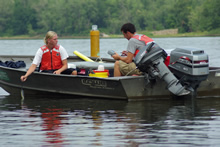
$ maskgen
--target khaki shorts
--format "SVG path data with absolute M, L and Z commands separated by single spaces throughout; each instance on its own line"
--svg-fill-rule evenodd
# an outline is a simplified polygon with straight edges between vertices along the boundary
M 138 69 L 136 69 L 136 66 L 134 62 L 128 64 L 120 60 L 119 63 L 119 68 L 122 75 L 125 76 L 125 75 L 130 76 L 135 74 L 136 75 L 140 75 L 143 73 Z

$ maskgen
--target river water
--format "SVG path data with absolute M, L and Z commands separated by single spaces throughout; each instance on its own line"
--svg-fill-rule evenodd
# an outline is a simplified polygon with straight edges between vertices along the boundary
M 9 95 L 1 89 L 0 94 L 0 146 L 16 146 L 29 147 L 54 146 L 58 147 L 81 146 L 132 147 L 158 146 L 173 147 L 179 146 L 183 147 L 196 146 L 219 146 L 220 142 L 220 98 L 202 98 L 192 99 L 191 97 L 183 99 L 174 99 L 139 101 L 106 100 L 100 99 L 78 98 L 71 99 L 66 97 L 58 98 L 54 96 L 48 97 L 35 95 L 21 100 L 21 95 Z M 210 66 L 220 66 L 220 37 L 203 37 L 187 38 L 183 37 L 181 38 L 155 38 L 155 41 L 166 50 L 173 49 L 177 47 L 193 47 L 203 49 L 209 56 Z M 3 55 L 13 54 L 16 55 L 34 55 L 38 48 L 43 44 L 43 40 L 0 40 L 1 45 L 0 50 Z M 88 56 L 90 55 L 90 39 L 60 39 L 59 43 L 65 47 L 69 55 L 73 55 L 73 51 L 76 50 Z M 126 48 L 127 43 L 127 39 L 100 39 L 100 53 L 101 57 L 109 57 L 107 51 L 111 49 L 120 52 Z

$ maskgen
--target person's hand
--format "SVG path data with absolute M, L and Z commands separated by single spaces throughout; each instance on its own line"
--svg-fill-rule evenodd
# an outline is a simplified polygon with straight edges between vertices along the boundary
M 115 54 L 111 56 L 116 60 L 119 60 L 120 58 L 120 57 L 115 51 Z
M 122 51 L 121 54 L 121 56 L 127 56 L 127 51 Z
M 52 73 L 54 74 L 60 74 L 62 73 L 58 70 L 57 70 Z
M 20 77 L 20 79 L 22 82 L 26 81 L 27 77 L 27 76 L 24 75 Z

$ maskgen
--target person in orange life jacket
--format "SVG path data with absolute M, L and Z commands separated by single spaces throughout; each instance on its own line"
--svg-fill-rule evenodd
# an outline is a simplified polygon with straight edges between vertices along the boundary
M 133 59 L 141 48 L 145 46 L 148 43 L 150 43 L 154 41 L 154 40 L 144 35 L 137 35 L 135 26 L 131 23 L 126 23 L 121 27 L 121 31 L 126 39 L 128 40 L 128 43 L 127 50 L 122 52 L 122 56 L 116 53 L 113 55 L 112 56 L 116 61 L 114 65 L 114 75 L 115 77 L 119 76 L 132 75 L 139 75 L 143 74 L 138 70 L 140 69 L 136 69 L 136 66 L 134 62 L 133 63 Z
M 68 67 L 67 62 L 67 58 L 69 57 L 66 51 L 62 46 L 57 44 L 58 42 L 58 37 L 56 33 L 52 31 L 48 31 L 44 39 L 45 45 L 39 48 L 36 54 L 32 63 L 32 64 L 28 70 L 25 75 L 23 75 L 20 77 L 21 81 L 26 81 L 27 77 L 33 72 L 34 72 L 36 68 L 40 65 L 40 71 L 43 72 L 51 73 L 56 74 L 68 74 L 77 75 L 77 71 L 75 69 L 67 68 Z

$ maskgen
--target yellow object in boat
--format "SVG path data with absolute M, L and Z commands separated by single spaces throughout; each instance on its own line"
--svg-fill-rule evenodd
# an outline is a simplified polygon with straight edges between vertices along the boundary
M 93 70 L 93 73 L 90 73 L 89 76 L 92 77 L 96 77 L 107 78 L 109 74 L 109 71 L 107 70 L 101 71 Z
M 75 50 L 73 53 L 82 59 L 89 62 L 94 62 L 94 61 L 84 55 L 79 52 Z

